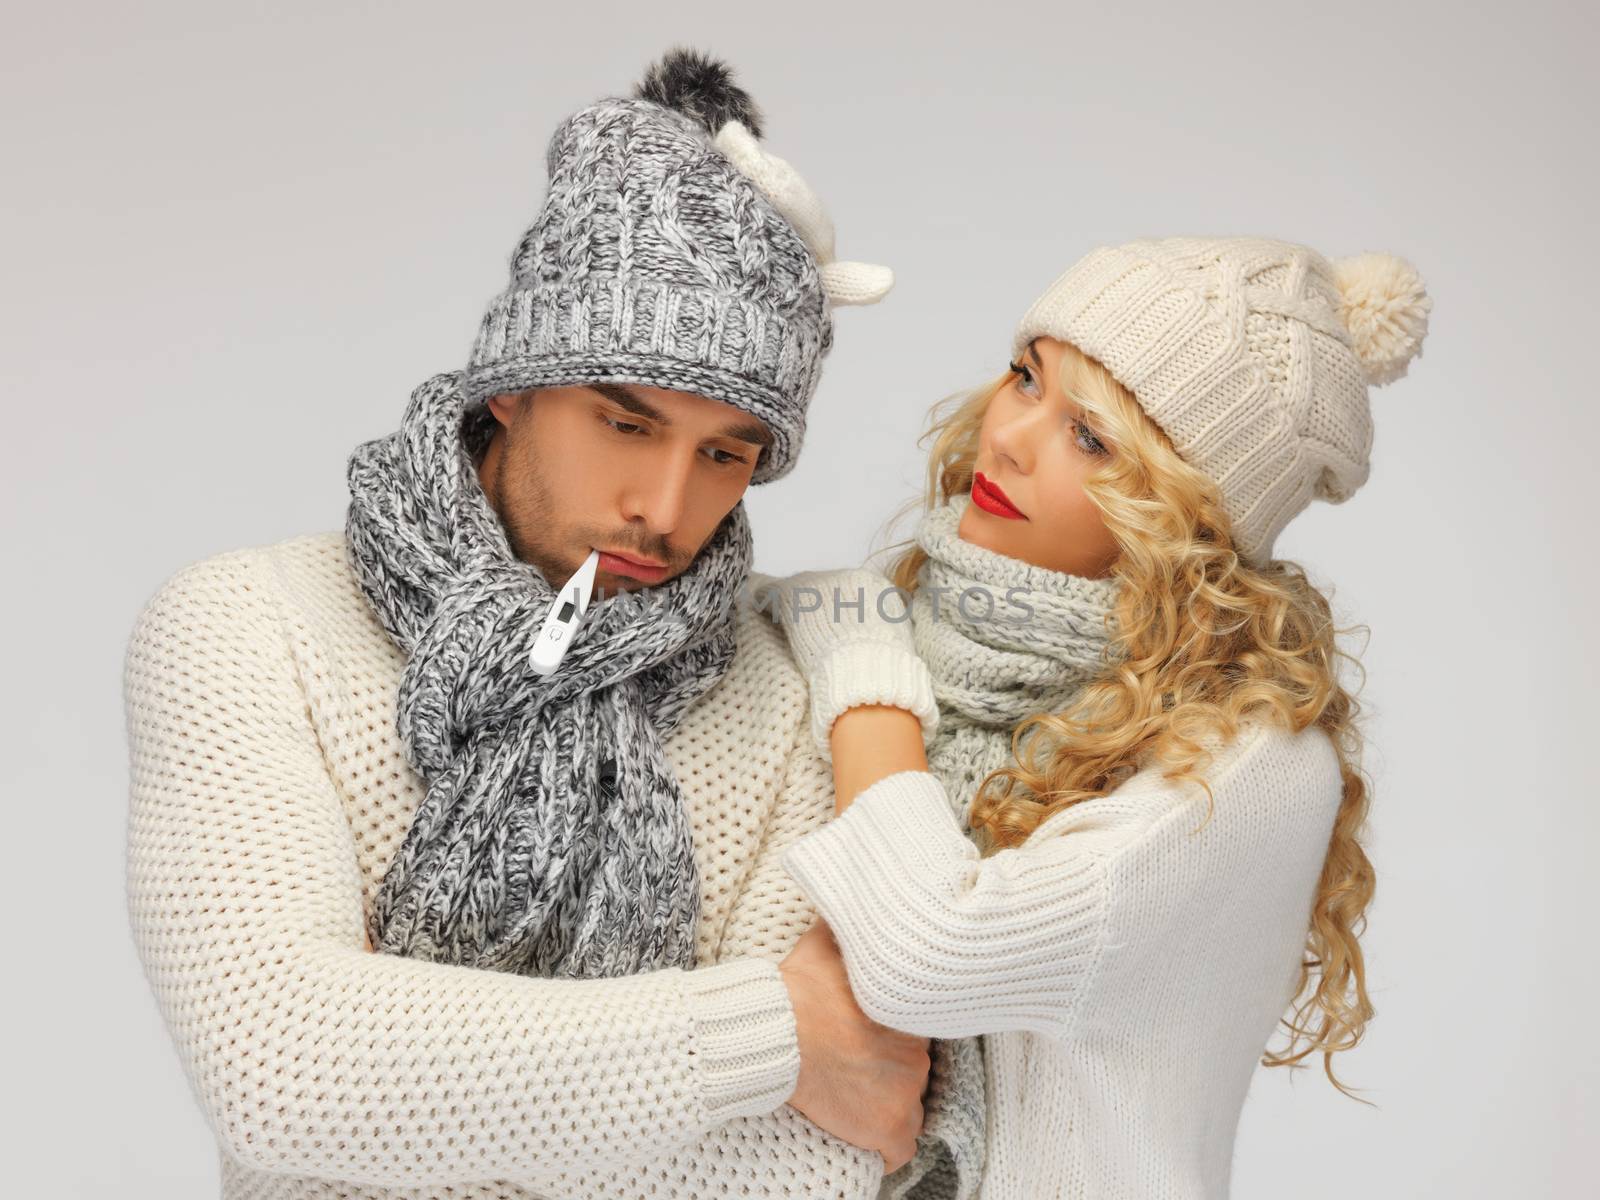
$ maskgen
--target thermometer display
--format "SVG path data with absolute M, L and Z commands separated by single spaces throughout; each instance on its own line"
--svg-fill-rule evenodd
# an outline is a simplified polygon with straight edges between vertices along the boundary
M 599 550 L 592 550 L 584 562 L 561 589 L 530 651 L 530 665 L 537 674 L 545 676 L 556 670 L 570 646 L 587 608 L 599 561 Z

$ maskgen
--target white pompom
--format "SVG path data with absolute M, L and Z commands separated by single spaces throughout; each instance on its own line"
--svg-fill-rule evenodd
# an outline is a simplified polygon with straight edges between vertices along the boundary
M 1433 303 L 1417 271 L 1409 262 L 1392 254 L 1371 252 L 1332 261 L 1336 285 L 1342 297 L 1341 314 L 1370 384 L 1381 385 L 1404 376 L 1412 359 L 1420 353 Z

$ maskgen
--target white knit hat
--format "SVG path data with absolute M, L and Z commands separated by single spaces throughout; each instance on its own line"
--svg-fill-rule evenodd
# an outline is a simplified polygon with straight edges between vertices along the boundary
M 1372 252 L 1330 262 L 1307 246 L 1257 237 L 1169 237 L 1095 249 L 1062 274 L 1032 305 L 1016 329 L 1013 348 L 1018 355 L 1036 335 L 1064 340 L 1103 364 L 1165 432 L 1183 458 L 1218 484 L 1239 555 L 1248 565 L 1264 565 L 1282 528 L 1313 499 L 1342 503 L 1367 480 L 1373 435 L 1367 387 L 1400 378 L 1421 348 L 1432 304 L 1414 267 L 1397 256 Z

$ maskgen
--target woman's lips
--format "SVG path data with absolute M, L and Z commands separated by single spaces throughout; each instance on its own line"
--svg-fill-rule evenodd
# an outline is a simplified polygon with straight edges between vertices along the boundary
M 602 550 L 597 565 L 598 569 L 616 576 L 634 578 L 644 582 L 656 582 L 664 578 L 667 572 L 667 567 L 643 563 Z
M 976 472 L 971 493 L 973 503 L 985 511 L 1007 519 L 1022 520 L 1027 519 L 1009 500 L 1001 489 L 980 472 Z

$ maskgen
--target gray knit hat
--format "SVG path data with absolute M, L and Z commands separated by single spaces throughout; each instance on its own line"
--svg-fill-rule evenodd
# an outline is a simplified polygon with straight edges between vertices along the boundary
M 756 463 L 753 484 L 779 478 L 793 467 L 804 434 L 806 410 L 833 337 L 831 308 L 838 304 L 875 302 L 893 282 L 887 268 L 833 262 L 832 228 L 820 203 L 788 164 L 758 147 L 762 118 L 748 94 L 733 84 L 726 65 L 680 48 L 649 69 L 632 98 L 603 98 L 568 117 L 553 134 L 547 152 L 549 184 L 541 211 L 512 254 L 510 286 L 494 299 L 482 320 L 463 382 L 469 401 L 536 387 L 614 380 L 692 392 L 742 408 L 768 425 L 775 437 Z

